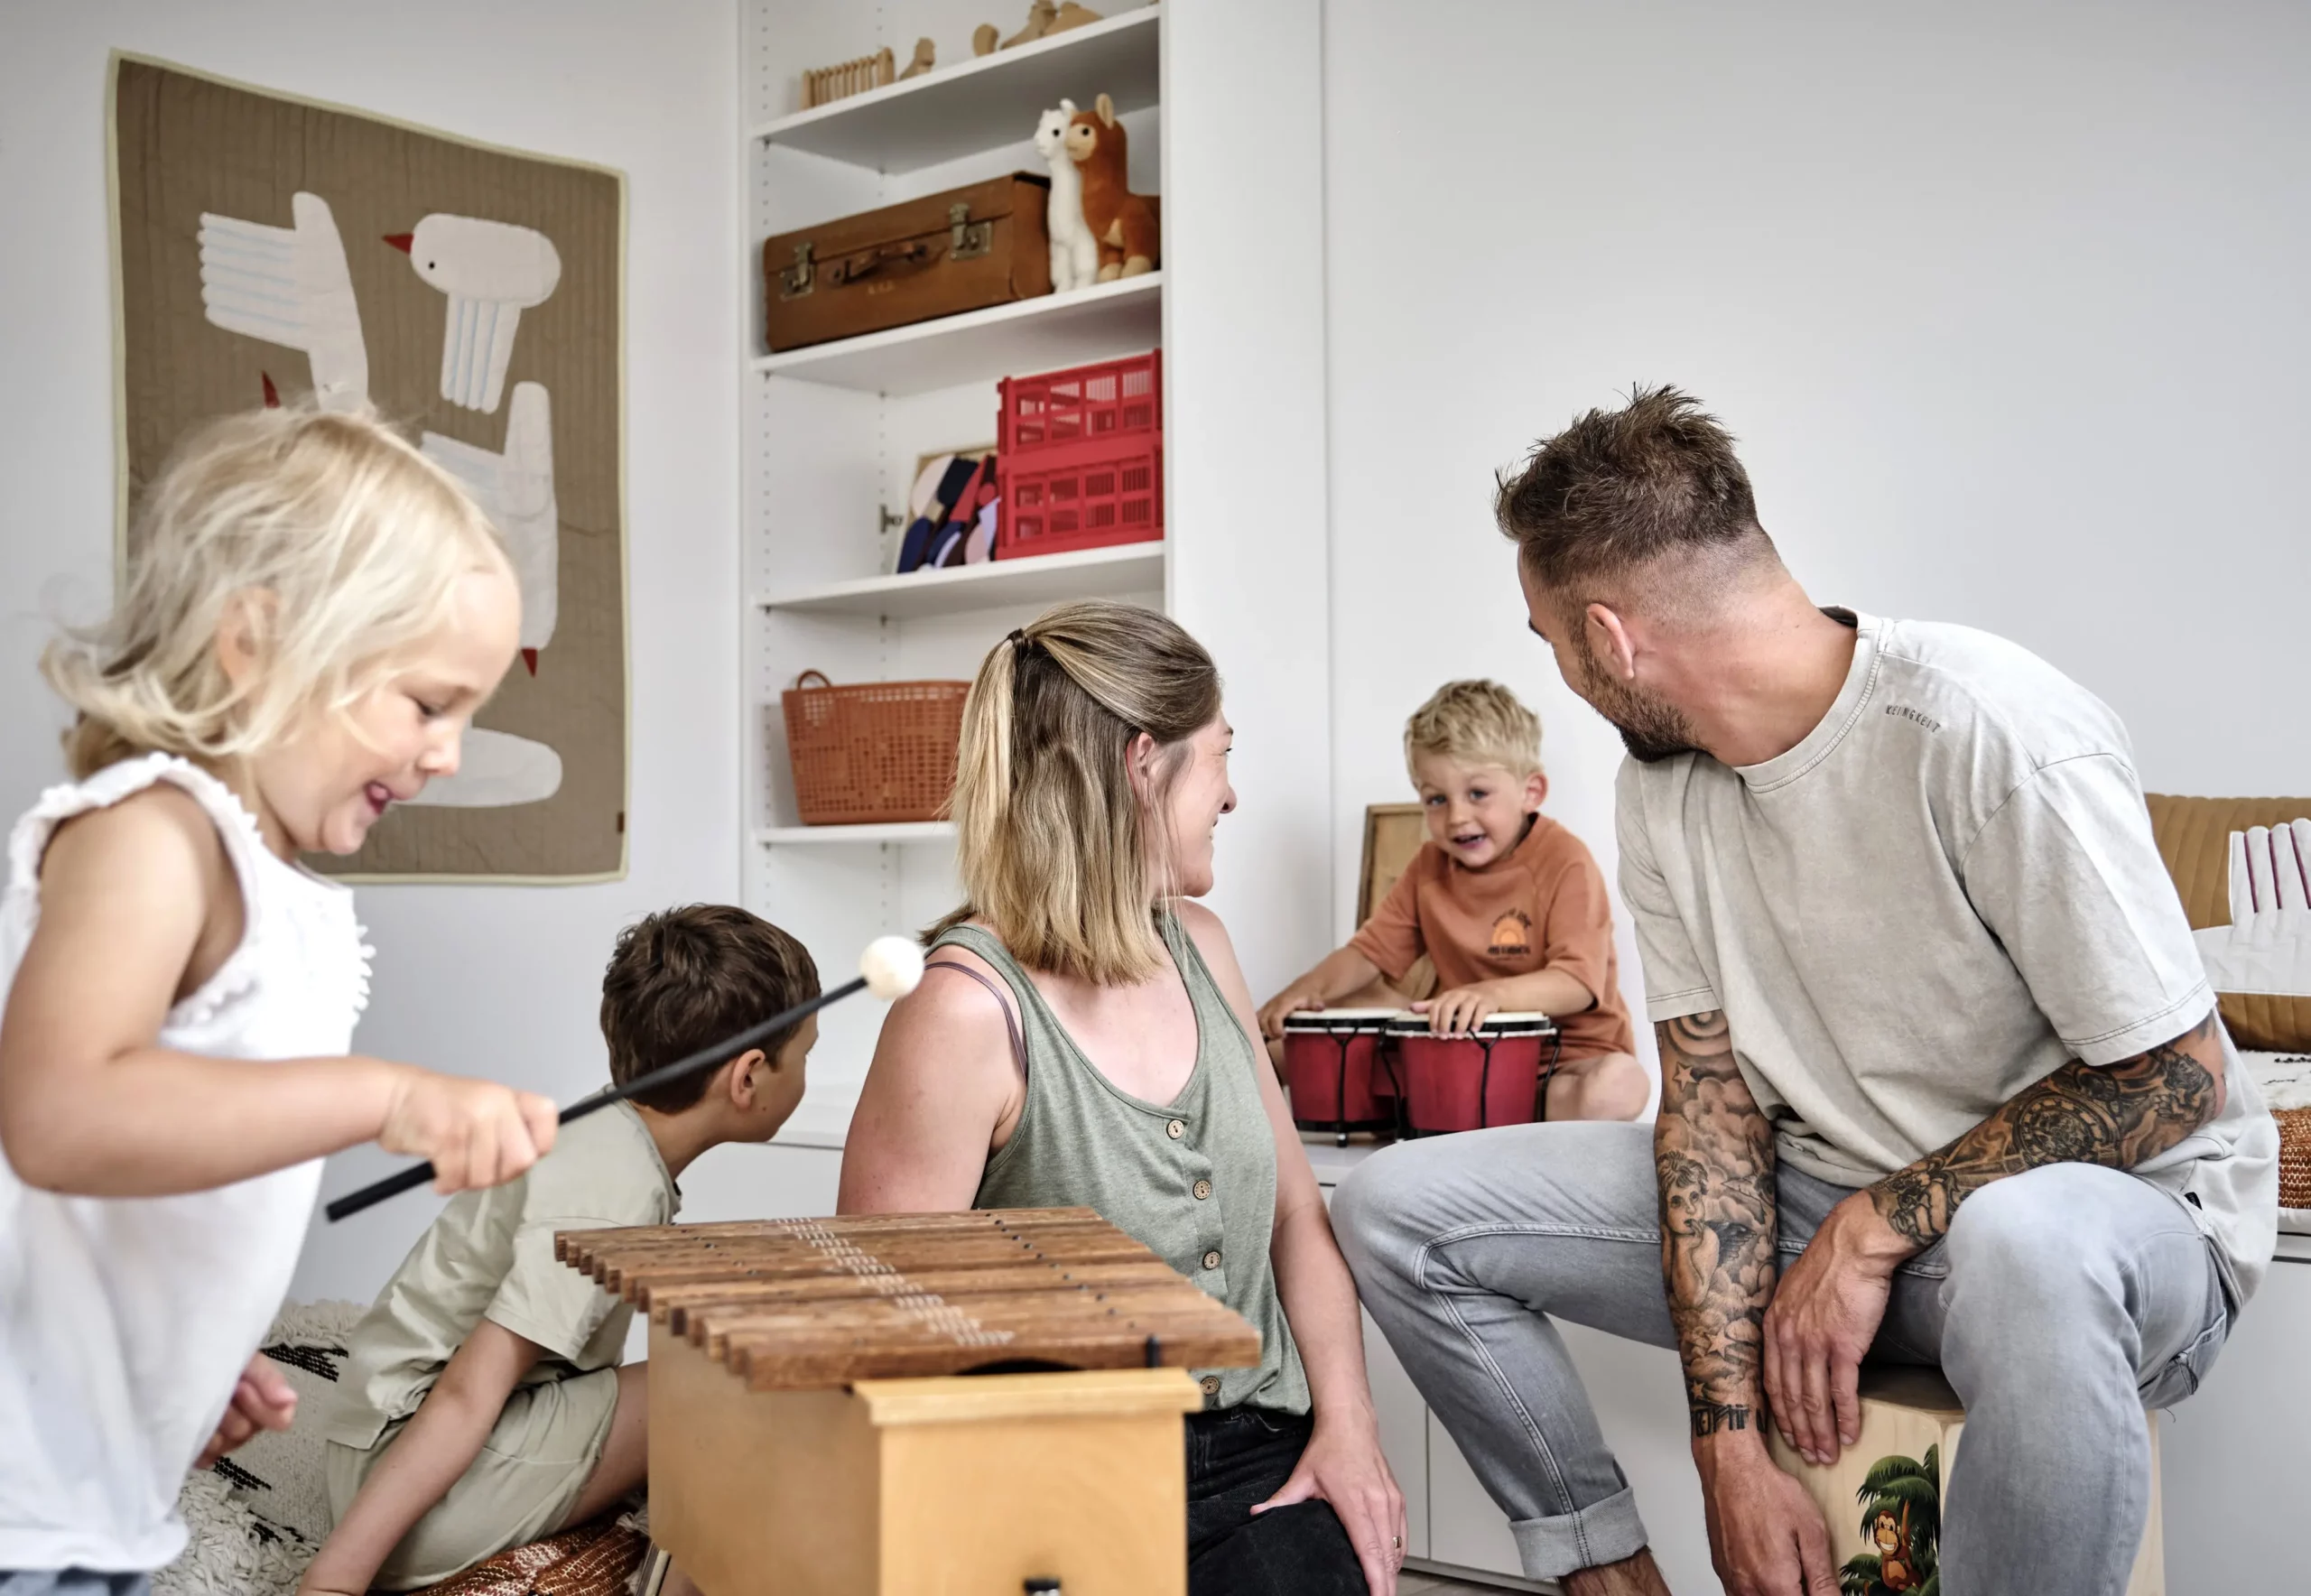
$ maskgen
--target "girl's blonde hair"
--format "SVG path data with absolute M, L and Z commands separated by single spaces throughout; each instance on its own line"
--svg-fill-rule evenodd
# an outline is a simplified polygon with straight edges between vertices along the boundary
M 298 406 L 252 412 L 208 423 L 182 440 L 143 498 L 129 580 L 107 622 L 54 641 L 41 658 L 45 679 L 79 714 L 65 740 L 69 765 L 77 778 L 141 752 L 167 752 L 215 764 L 275 746 L 306 713 L 345 710 L 373 686 L 387 658 L 441 624 L 459 578 L 478 570 L 511 571 L 487 520 L 451 478 L 370 412 L 331 413 Z M 218 662 L 218 635 L 235 604 L 243 606 L 259 666 L 237 688 Z
M 1220 676 L 1208 653 L 1175 622 L 1150 609 L 1105 600 L 1057 606 L 996 645 L 983 663 L 966 701 L 951 811 L 959 831 L 958 865 L 968 902 L 935 931 L 977 917 L 986 921 L 1022 964 L 1111 986 L 1144 979 L 1163 967 L 1151 908 L 1169 889 L 1164 796 L 1187 759 L 1186 739 L 1218 718 L 1221 703 Z M 1129 768 L 1130 745 L 1144 731 L 1163 749 L 1146 801 L 1134 792 Z
M 1407 769 L 1417 785 L 1419 775 L 1413 763 L 1421 755 L 1439 756 L 1466 764 L 1497 766 L 1521 778 L 1539 771 L 1542 732 L 1538 718 L 1507 688 L 1488 679 L 1453 681 L 1438 689 L 1408 719 L 1404 737 Z

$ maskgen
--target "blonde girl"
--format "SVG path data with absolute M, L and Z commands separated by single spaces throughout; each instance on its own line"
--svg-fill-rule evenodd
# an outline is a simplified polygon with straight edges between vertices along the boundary
M 1363 1359 L 1357 1296 L 1275 1077 L 1258 1046 L 1251 998 L 1221 921 L 1194 901 L 1212 887 L 1214 829 L 1234 804 L 1219 673 L 1201 645 L 1159 613 L 1122 604 L 1084 603 L 1058 607 L 995 646 L 968 697 L 953 807 L 967 904 L 938 930 L 924 982 L 889 1015 L 848 1137 L 840 1196 L 844 1212 L 1090 1205 L 1259 1329 L 1264 1359 L 1256 1369 L 1200 1370 L 1206 1404 L 1188 1425 L 1189 1586 L 1192 1596 L 1389 1596 L 1403 1554 L 1404 1503 L 1381 1453 Z
M 71 784 L 49 790 L 12 831 L 0 938 L 0 1593 L 136 1590 L 184 1544 L 173 1503 L 189 1466 L 287 1416 L 294 1396 L 254 1350 L 285 1293 L 318 1192 L 322 1155 L 366 1141 L 435 1161 L 444 1192 L 510 1179 L 552 1144 L 554 1112 L 543 1099 L 346 1053 L 367 992 L 367 960 L 349 893 L 295 863 L 302 852 L 353 853 L 387 808 L 457 769 L 461 732 L 506 671 L 516 645 L 519 597 L 506 558 L 479 512 L 441 472 L 374 417 L 287 408 L 225 420 L 190 438 L 148 491 L 131 580 L 107 625 L 51 647 L 42 670 L 77 717 L 67 741 Z

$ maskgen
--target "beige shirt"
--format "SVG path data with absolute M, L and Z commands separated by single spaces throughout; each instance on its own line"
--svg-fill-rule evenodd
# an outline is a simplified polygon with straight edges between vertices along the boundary
M 618 1364 L 634 1311 L 554 1257 L 554 1235 L 561 1230 L 667 1223 L 679 1209 L 679 1192 L 637 1110 L 621 1102 L 562 1127 L 554 1148 L 524 1176 L 498 1187 L 459 1193 L 413 1248 L 351 1337 L 350 1353 L 322 1427 L 326 1438 L 352 1447 L 372 1447 L 389 1424 L 414 1412 L 459 1348 L 484 1318 L 541 1346 L 544 1354 L 520 1383 L 534 1386 Z
M 2108 706 L 2015 644 L 1963 626 L 1858 617 L 1852 668 L 1829 713 L 1797 746 L 1767 763 L 1735 769 L 1698 753 L 1622 767 L 1617 789 L 1622 896 L 1637 932 L 1652 1020 L 1722 1009 L 1746 1085 L 1777 1128 L 1778 1155 L 1809 1174 L 1842 1185 L 1863 1186 L 1954 1139 L 2025 1089 L 2074 1059 L 2093 1067 L 2117 1063 L 2192 1029 L 2215 1005 L 2186 914 L 2157 849 L 2126 730 Z M 2277 1128 L 2225 1034 L 2226 1101 L 2214 1120 L 2132 1172 L 2173 1194 L 2213 1242 L 2237 1301 L 2251 1294 L 2274 1253 Z

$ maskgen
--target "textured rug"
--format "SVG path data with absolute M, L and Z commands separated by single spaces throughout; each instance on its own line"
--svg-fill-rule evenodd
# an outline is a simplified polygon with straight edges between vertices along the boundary
M 342 1371 L 350 1331 L 367 1307 L 357 1303 L 286 1304 L 262 1347 L 298 1393 L 298 1422 L 287 1432 L 262 1434 L 210 1469 L 190 1475 L 178 1500 L 190 1536 L 184 1554 L 153 1577 L 154 1596 L 290 1596 L 330 1526 L 319 1421 Z M 494 1557 L 432 1590 L 435 1596 L 625 1596 L 637 1591 L 648 1561 L 647 1511 L 599 1519 Z

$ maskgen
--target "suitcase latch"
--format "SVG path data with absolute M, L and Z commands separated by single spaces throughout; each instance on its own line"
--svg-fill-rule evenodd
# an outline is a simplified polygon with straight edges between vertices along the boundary
M 969 203 L 957 202 L 948 209 L 951 227 L 951 247 L 948 259 L 959 261 L 984 256 L 991 252 L 993 219 L 970 222 Z
M 813 246 L 808 241 L 794 245 L 794 264 L 778 272 L 780 297 L 783 302 L 809 295 L 814 287 Z

